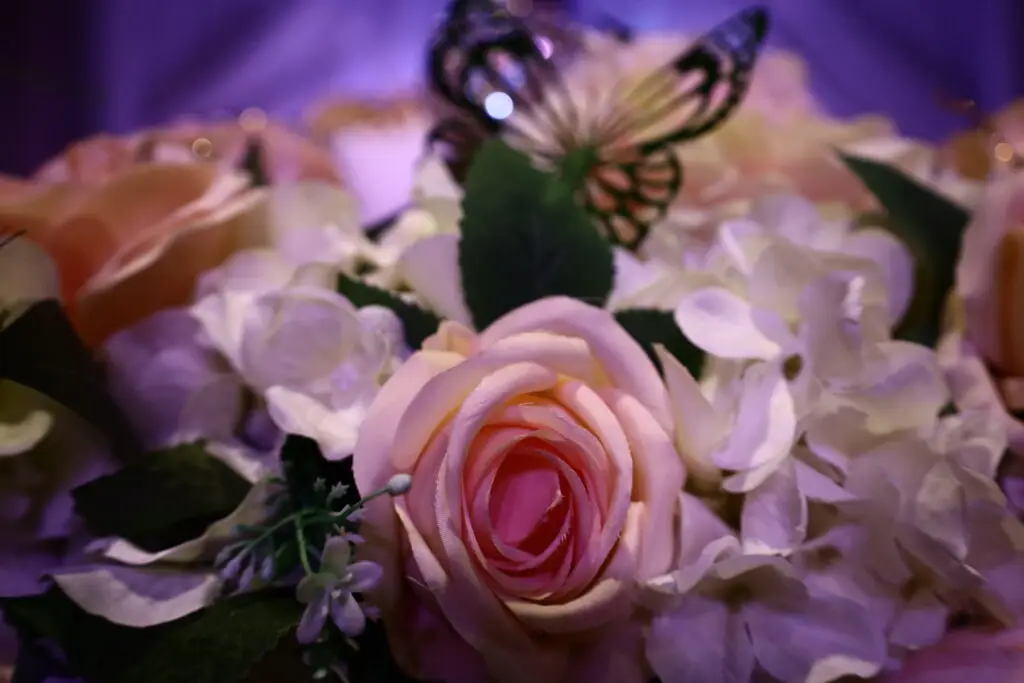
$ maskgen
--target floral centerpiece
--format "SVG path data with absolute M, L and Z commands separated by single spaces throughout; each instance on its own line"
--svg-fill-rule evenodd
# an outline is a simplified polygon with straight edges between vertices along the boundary
M 1012 292 L 1013 267 L 1018 176 L 971 182 L 938 165 L 939 154 L 880 128 L 861 149 L 822 147 L 816 158 L 856 193 L 801 196 L 802 175 L 745 173 L 725 194 L 684 195 L 685 176 L 743 100 L 767 29 L 767 12 L 749 9 L 681 50 L 667 66 L 640 70 L 622 39 L 580 40 L 568 65 L 554 65 L 545 38 L 487 2 L 456 0 L 430 51 L 435 89 L 459 114 L 439 122 L 416 168 L 407 208 L 366 232 L 358 199 L 331 178 L 277 178 L 256 143 L 242 166 L 172 156 L 188 148 L 170 135 L 159 170 L 125 165 L 103 187 L 149 173 L 195 174 L 195 196 L 159 203 L 169 186 L 154 181 L 120 200 L 58 202 L 85 189 L 73 179 L 21 184 L 0 202 L 12 229 L 0 246 L 2 450 L 5 560 L 3 618 L 19 633 L 18 680 L 147 683 L 315 680 L 464 683 L 819 683 L 854 680 L 933 682 L 951 669 L 1007 683 L 1024 675 L 1019 619 L 1024 611 L 1024 526 L 1004 490 L 1015 447 Z M 110 247 L 84 265 L 55 227 L 98 217 Z M 618 74 L 599 107 L 591 84 Z M 172 293 L 140 286 L 174 276 Z M 129 200 L 164 212 L 123 211 Z M 192 252 L 206 238 L 219 250 Z

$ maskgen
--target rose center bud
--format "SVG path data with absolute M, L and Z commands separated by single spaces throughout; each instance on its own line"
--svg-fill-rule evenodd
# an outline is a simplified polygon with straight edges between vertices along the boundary
M 534 555 L 541 552 L 557 539 L 559 531 L 567 513 L 566 499 L 561 478 L 546 459 L 535 451 L 518 448 L 506 457 L 499 469 L 491 495 L 489 509 L 491 522 L 498 539 L 507 545 L 519 548 Z
M 492 442 L 505 441 L 504 449 L 490 457 L 484 473 L 471 496 L 474 501 L 474 514 L 471 522 L 481 561 L 496 591 L 509 597 L 542 601 L 558 593 L 576 565 L 583 549 L 576 527 L 581 521 L 594 516 L 581 513 L 581 502 L 588 498 L 584 478 L 572 464 L 580 459 L 570 443 L 514 428 L 498 428 L 482 438 Z

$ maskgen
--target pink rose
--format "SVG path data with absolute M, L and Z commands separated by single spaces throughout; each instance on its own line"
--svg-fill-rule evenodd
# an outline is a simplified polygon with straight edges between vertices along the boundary
M 999 632 L 990 632 L 978 630 L 952 632 L 936 645 L 913 654 L 907 660 L 899 671 L 884 677 L 880 683 L 963 683 L 967 681 L 981 683 L 1018 683 L 1024 680 L 1024 629 L 1018 628 Z
M 673 445 L 668 395 L 656 370 L 639 345 L 605 311 L 569 298 L 550 298 L 527 305 L 498 320 L 479 335 L 448 321 L 382 388 L 361 429 L 354 456 L 355 481 L 362 492 L 379 488 L 395 473 L 411 473 L 413 485 L 406 497 L 376 501 L 363 522 L 366 555 L 383 566 L 386 575 L 377 598 L 396 658 L 415 676 L 454 683 L 560 683 L 564 681 L 644 683 L 643 659 L 633 598 L 636 583 L 667 571 L 674 554 L 674 515 L 685 472 Z

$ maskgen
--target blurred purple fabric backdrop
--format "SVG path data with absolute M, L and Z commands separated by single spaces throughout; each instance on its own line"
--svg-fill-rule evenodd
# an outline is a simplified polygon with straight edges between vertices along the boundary
M 292 119 L 315 98 L 327 94 L 384 96 L 416 85 L 424 43 L 445 0 L 178 0 L 170 4 L 135 0 L 13 0 L 0 4 L 0 21 L 8 37 L 0 41 L 0 75 L 6 108 L 0 127 L 0 171 L 26 173 L 74 138 L 99 131 L 122 132 L 187 116 L 221 116 L 253 105 Z M 938 105 L 938 95 L 975 100 L 984 111 L 992 111 L 1024 93 L 1024 0 L 763 0 L 773 10 L 773 44 L 800 52 L 809 62 L 816 95 L 837 115 L 879 111 L 891 115 L 906 134 L 937 140 L 968 123 Z M 701 31 L 750 1 L 738 0 L 567 0 L 570 12 L 585 20 L 609 14 L 641 30 Z

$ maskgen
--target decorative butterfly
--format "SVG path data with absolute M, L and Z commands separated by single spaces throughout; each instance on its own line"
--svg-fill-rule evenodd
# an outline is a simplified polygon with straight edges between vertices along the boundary
M 713 29 L 664 66 L 637 80 L 607 82 L 607 72 L 598 72 L 597 87 L 589 88 L 568 82 L 558 61 L 559 45 L 552 56 L 552 42 L 489 0 L 453 0 L 428 52 L 429 79 L 435 93 L 454 113 L 442 119 L 432 131 L 428 143 L 442 148 L 456 177 L 461 179 L 477 146 L 489 136 L 499 136 L 544 164 L 575 176 L 581 183 L 580 198 L 611 241 L 633 249 L 645 238 L 651 224 L 664 216 L 682 185 L 683 171 L 674 147 L 710 132 L 727 119 L 745 96 L 757 56 L 768 30 L 768 10 L 758 7 L 744 10 Z M 581 40 L 572 42 L 570 59 L 580 53 Z

